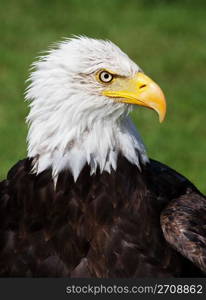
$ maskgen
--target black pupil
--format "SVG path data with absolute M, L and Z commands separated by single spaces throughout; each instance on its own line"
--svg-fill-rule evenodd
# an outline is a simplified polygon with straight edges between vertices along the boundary
M 105 79 L 108 79 L 109 78 L 109 74 L 107 73 L 105 73 L 104 76 Z

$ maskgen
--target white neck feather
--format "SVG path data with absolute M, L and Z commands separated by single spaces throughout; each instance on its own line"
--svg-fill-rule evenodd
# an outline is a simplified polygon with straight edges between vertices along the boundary
M 60 172 L 66 169 L 70 170 L 76 181 L 83 167 L 88 163 L 93 175 L 99 167 L 100 172 L 106 171 L 110 173 L 112 169 L 116 170 L 117 158 L 119 153 L 133 164 L 140 168 L 140 161 L 145 164 L 148 160 L 145 148 L 137 131 L 133 124 L 127 115 L 130 107 L 128 105 L 127 112 L 123 112 L 123 105 L 116 103 L 112 112 L 109 105 L 110 111 L 106 113 L 106 108 L 100 107 L 91 113 L 82 102 L 82 109 L 77 109 L 75 98 L 73 106 L 70 98 L 68 107 L 63 106 L 51 113 L 51 110 L 43 110 L 41 105 L 35 106 L 36 102 L 31 105 L 31 110 L 28 119 L 30 126 L 28 137 L 28 157 L 35 157 L 33 171 L 37 174 L 50 167 L 52 168 L 53 178 L 57 178 Z M 96 101 L 90 99 L 90 103 Z M 104 117 L 99 114 L 104 113 Z

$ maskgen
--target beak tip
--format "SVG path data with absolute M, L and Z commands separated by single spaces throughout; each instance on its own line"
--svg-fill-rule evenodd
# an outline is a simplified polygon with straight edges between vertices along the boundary
M 159 104 L 157 109 L 156 110 L 157 114 L 158 112 L 159 118 L 159 122 L 161 123 L 165 120 L 167 107 L 166 108 L 166 103 L 165 98 L 163 94 L 162 92 L 162 97 L 158 98 L 162 100 L 161 101 Z
M 159 122 L 162 123 L 163 123 L 163 122 L 165 119 L 165 113 L 164 115 L 160 116 L 162 115 L 159 115 Z

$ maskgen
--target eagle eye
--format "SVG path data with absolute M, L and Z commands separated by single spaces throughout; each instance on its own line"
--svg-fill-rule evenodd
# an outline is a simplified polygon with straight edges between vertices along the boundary
M 112 81 L 113 77 L 114 76 L 110 73 L 106 71 L 102 71 L 101 73 L 100 71 L 99 77 L 100 81 L 105 82 L 103 83 L 108 83 Z

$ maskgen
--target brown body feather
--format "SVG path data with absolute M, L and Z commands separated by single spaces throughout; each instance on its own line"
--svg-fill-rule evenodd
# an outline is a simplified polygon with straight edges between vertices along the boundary
M 192 184 L 182 176 L 166 166 L 154 161 L 142 167 L 141 172 L 124 158 L 119 157 L 117 170 L 110 174 L 106 173 L 90 176 L 89 166 L 85 167 L 75 184 L 69 171 L 65 171 L 60 174 L 55 192 L 50 169 L 37 176 L 31 173 L 32 160 L 26 159 L 21 161 L 11 169 L 6 180 L 0 184 L 0 276 L 4 276 L 89 277 L 200 277 L 205 276 L 206 269 L 205 252 L 205 241 L 206 237 L 205 220 L 206 200 Z M 160 214 L 163 230 L 160 224 Z

